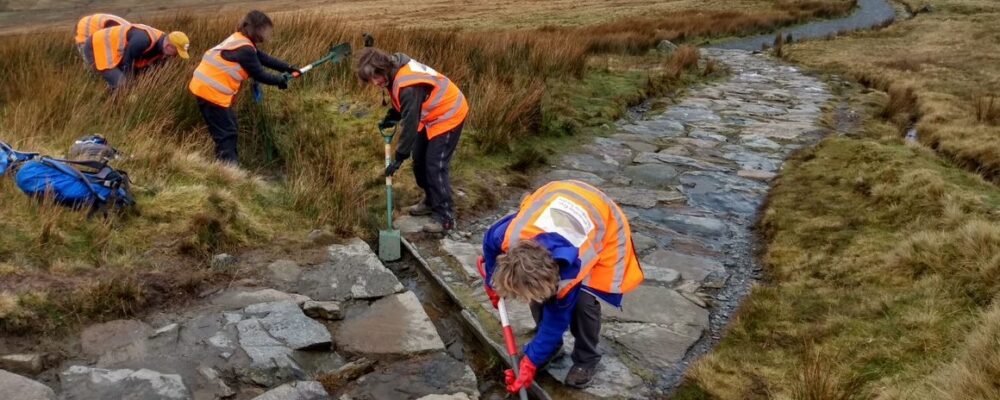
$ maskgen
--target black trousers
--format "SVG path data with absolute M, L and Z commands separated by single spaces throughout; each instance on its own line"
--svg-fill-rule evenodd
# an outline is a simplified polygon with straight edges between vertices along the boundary
M 420 132 L 414 145 L 413 156 L 413 169 L 416 183 L 425 193 L 425 203 L 431 210 L 435 219 L 442 223 L 453 222 L 455 218 L 450 177 L 450 163 L 458 144 L 464 123 L 447 132 L 439 135 L 429 141 L 425 132 Z
M 570 331 L 575 340 L 574 347 L 571 357 L 574 365 L 589 369 L 595 368 L 601 360 L 601 354 L 597 351 L 600 338 L 601 322 L 601 306 L 596 297 L 582 290 L 578 293 L 578 297 L 570 325 Z M 538 303 L 531 303 L 530 308 L 534 320 L 538 325 L 543 317 L 543 306 Z
M 198 97 L 197 100 L 199 109 L 205 120 L 212 138 L 215 143 L 215 155 L 217 160 L 235 164 L 239 164 L 238 157 L 237 147 L 238 135 L 238 124 L 236 114 L 232 107 L 222 107 Z

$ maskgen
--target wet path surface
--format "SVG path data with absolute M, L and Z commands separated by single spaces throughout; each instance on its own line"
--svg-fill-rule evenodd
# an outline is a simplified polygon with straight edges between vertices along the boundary
M 858 7 L 849 15 L 845 17 L 808 23 L 781 30 L 782 34 L 791 34 L 794 40 L 822 38 L 842 32 L 866 29 L 892 21 L 895 17 L 895 12 L 888 0 L 858 0 Z M 709 47 L 728 49 L 739 49 L 751 51 L 761 50 L 762 46 L 770 46 L 774 43 L 775 33 L 747 37 L 712 45 Z
M 584 392 L 595 398 L 659 398 L 671 391 L 691 360 L 711 349 L 759 270 L 751 254 L 753 221 L 773 178 L 790 152 L 815 143 L 826 132 L 818 125 L 822 106 L 831 99 L 824 83 L 774 59 L 737 50 L 706 49 L 702 55 L 715 59 L 732 71 L 726 79 L 693 87 L 680 103 L 638 120 L 619 122 L 619 133 L 582 146 L 578 151 L 565 155 L 535 179 L 538 185 L 554 179 L 576 179 L 596 185 L 620 203 L 630 219 L 647 280 L 640 288 L 626 296 L 623 312 L 604 307 L 602 341 L 604 357 L 593 385 Z M 412 233 L 421 221 L 416 218 L 402 218 L 397 225 L 411 240 L 434 274 L 440 278 L 495 340 L 500 339 L 497 319 L 481 288 L 474 264 L 485 229 L 497 218 L 513 211 L 517 198 L 507 199 L 507 208 L 471 224 L 468 232 L 439 240 Z M 567 356 L 555 360 L 548 370 L 550 378 L 542 383 L 555 398 L 578 398 L 578 394 L 559 388 L 557 381 L 565 377 L 571 362 Z M 530 339 L 534 325 L 526 304 L 512 304 L 511 316 L 521 344 Z M 567 334 L 565 351 L 571 351 L 572 337 Z

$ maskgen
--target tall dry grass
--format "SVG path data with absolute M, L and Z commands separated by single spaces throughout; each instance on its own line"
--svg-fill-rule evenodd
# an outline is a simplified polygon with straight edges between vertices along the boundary
M 185 89 L 201 52 L 230 35 L 240 15 L 202 17 L 182 16 L 143 21 L 165 30 L 183 30 L 191 37 L 193 61 L 174 60 L 141 76 L 118 93 L 109 93 L 100 78 L 83 70 L 67 30 L 0 37 L 0 138 L 18 148 L 60 157 L 78 136 L 101 132 L 127 156 L 116 164 L 131 175 L 139 205 L 137 212 L 102 222 L 37 204 L 21 195 L 8 181 L 0 181 L 0 231 L 0 261 L 19 268 L 2 276 L 0 290 L 17 298 L 24 310 L 14 319 L 0 317 L 0 329 L 45 330 L 65 315 L 107 316 L 126 315 L 139 308 L 112 306 L 115 301 L 96 301 L 114 311 L 110 314 L 75 308 L 81 288 L 90 287 L 90 278 L 134 285 L 132 304 L 147 305 L 194 280 L 210 280 L 214 272 L 203 269 L 210 255 L 262 244 L 322 226 L 342 235 L 366 235 L 379 222 L 381 142 L 373 127 L 382 112 L 380 93 L 360 86 L 348 65 L 320 67 L 282 92 L 267 88 L 264 103 L 255 105 L 245 94 L 238 100 L 242 170 L 212 162 L 212 144 L 193 98 Z M 589 57 L 602 53 L 643 54 L 660 40 L 736 35 L 796 22 L 813 14 L 792 9 L 749 14 L 725 12 L 690 12 L 575 28 L 547 28 L 518 31 L 479 31 L 400 29 L 389 26 L 357 26 L 316 14 L 283 14 L 276 17 L 276 37 L 263 49 L 293 63 L 304 64 L 323 55 L 331 43 L 346 41 L 359 45 L 361 31 L 373 32 L 379 48 L 407 53 L 445 73 L 467 93 L 472 109 L 461 157 L 507 154 L 545 132 L 571 132 L 546 128 L 546 110 L 564 110 L 543 103 L 577 101 L 546 96 L 551 83 L 575 82 L 586 74 Z M 684 50 L 678 56 L 684 70 L 697 63 L 697 53 Z M 111 291 L 97 289 L 85 292 L 103 298 Z M 154 280 L 162 290 L 147 290 Z

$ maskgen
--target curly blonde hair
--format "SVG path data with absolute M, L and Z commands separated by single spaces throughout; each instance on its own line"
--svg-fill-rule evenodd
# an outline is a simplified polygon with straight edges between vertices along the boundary
M 549 251 L 533 240 L 525 240 L 519 242 L 497 258 L 497 265 L 493 278 L 493 286 L 498 295 L 531 302 L 540 303 L 555 295 L 557 291 L 559 279 L 558 266 L 552 257 Z

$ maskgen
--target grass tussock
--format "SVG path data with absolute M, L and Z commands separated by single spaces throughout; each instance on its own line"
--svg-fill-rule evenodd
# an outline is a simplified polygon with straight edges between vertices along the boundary
M 139 206 L 135 213 L 102 221 L 26 199 L 9 181 L 1 182 L 0 262 L 18 267 L 18 279 L 0 281 L 0 290 L 12 295 L 23 312 L 0 323 L 0 328 L 45 327 L 38 320 L 69 321 L 103 317 L 102 307 L 121 315 L 157 303 L 160 296 L 149 296 L 151 280 L 166 274 L 177 279 L 160 279 L 164 293 L 180 293 L 169 288 L 188 287 L 191 277 L 213 279 L 206 267 L 210 255 L 269 243 L 279 238 L 303 236 L 312 228 L 324 228 L 341 235 L 369 235 L 380 221 L 382 145 L 374 127 L 381 116 L 380 93 L 360 86 L 348 65 L 320 67 L 282 92 L 266 87 L 264 103 L 254 103 L 245 93 L 238 100 L 242 170 L 212 162 L 212 144 L 194 100 L 186 88 L 200 53 L 230 35 L 239 15 L 199 17 L 179 15 L 146 22 L 163 29 L 185 31 L 192 38 L 193 61 L 175 60 L 140 76 L 125 89 L 110 95 L 100 78 L 84 70 L 65 30 L 0 37 L 0 138 L 19 148 L 61 157 L 75 138 L 101 132 L 127 156 L 116 164 L 130 174 Z M 483 179 L 481 169 L 504 171 L 520 148 L 537 147 L 542 155 L 571 144 L 559 138 L 585 133 L 612 121 L 646 95 L 675 88 L 699 63 L 696 49 L 682 49 L 665 64 L 672 74 L 595 66 L 592 60 L 608 55 L 647 62 L 661 57 L 650 50 L 658 41 L 739 35 L 813 18 L 821 11 L 786 6 L 755 12 L 689 11 L 574 27 L 550 27 L 513 31 L 397 28 L 391 25 L 354 26 L 321 14 L 295 13 L 275 15 L 275 38 L 263 50 L 300 65 L 322 56 L 331 43 L 349 41 L 360 47 L 360 31 L 372 32 L 380 48 L 403 52 L 445 73 L 462 88 L 473 108 L 454 170 L 463 211 L 489 206 L 504 178 L 502 173 Z M 109 300 L 80 308 L 76 292 L 65 287 L 68 281 L 85 288 L 88 277 L 103 279 L 123 273 L 134 273 L 139 294 L 112 296 L 94 292 L 95 298 L 133 298 L 134 310 Z M 401 178 L 401 201 L 416 197 L 413 183 Z M 24 296 L 28 292 L 41 293 L 39 302 Z
M 718 347 L 689 370 L 686 392 L 706 392 L 705 398 L 884 399 L 996 398 L 996 351 L 986 347 L 997 343 L 995 315 L 1000 284 L 1000 217 L 994 212 L 1000 205 L 1000 189 L 973 174 L 939 159 L 931 150 L 903 144 L 896 136 L 897 127 L 881 118 L 886 99 L 873 94 L 858 102 L 867 106 L 863 132 L 856 138 L 832 137 L 790 159 L 782 170 L 759 223 L 767 245 L 763 255 L 766 281 L 754 288 Z
M 1000 91 L 1000 73 L 995 55 L 1000 51 L 1000 35 L 995 28 L 995 22 L 1000 16 L 1000 3 L 987 0 L 930 0 L 921 3 L 910 2 L 909 10 L 919 16 L 876 31 L 851 35 L 833 41 L 811 42 L 797 45 L 791 59 L 815 67 L 826 68 L 856 77 L 858 81 L 882 91 L 905 87 L 912 88 L 912 98 L 896 96 L 901 105 L 914 105 L 898 108 L 906 112 L 894 114 L 899 118 L 892 118 L 899 126 L 899 133 L 915 121 L 921 142 L 958 165 L 980 174 L 990 181 L 1000 182 L 1000 130 L 992 97 L 984 95 Z

